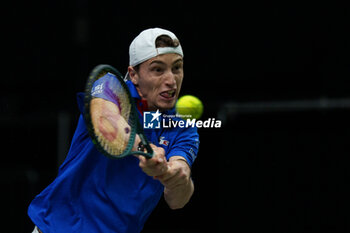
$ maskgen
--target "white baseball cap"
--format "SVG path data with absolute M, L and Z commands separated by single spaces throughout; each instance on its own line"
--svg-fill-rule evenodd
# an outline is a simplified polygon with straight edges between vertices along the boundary
M 162 35 L 167 35 L 173 40 L 177 39 L 174 33 L 164 29 L 158 28 L 150 28 L 152 29 L 147 29 L 143 31 L 134 39 L 130 45 L 129 50 L 129 66 L 135 66 L 149 59 L 157 56 L 163 54 L 173 53 L 181 55 L 183 57 L 183 53 L 182 48 L 180 44 L 176 47 L 163 47 L 157 48 L 155 43 L 157 38 Z

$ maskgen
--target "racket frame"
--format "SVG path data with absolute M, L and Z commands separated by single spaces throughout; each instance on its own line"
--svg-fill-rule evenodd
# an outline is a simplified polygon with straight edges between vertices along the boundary
M 84 114 L 83 114 L 89 135 L 97 149 L 104 155 L 110 158 L 116 159 L 120 159 L 130 155 L 141 155 L 147 158 L 152 158 L 154 153 L 143 131 L 138 115 L 135 104 L 127 85 L 124 81 L 121 74 L 118 70 L 111 66 L 106 64 L 102 64 L 96 66 L 91 72 L 88 78 L 85 89 L 84 104 Z M 131 104 L 129 119 L 130 117 L 135 120 L 133 121 L 134 125 L 130 125 L 130 135 L 128 143 L 123 153 L 118 156 L 112 155 L 105 150 L 103 146 L 99 142 L 97 136 L 96 136 L 90 112 L 91 112 L 91 101 L 93 98 L 91 92 L 94 82 L 98 80 L 98 76 L 101 72 L 112 73 L 118 80 L 122 86 L 125 91 Z M 145 148 L 147 152 L 141 151 L 132 151 L 136 139 L 136 135 L 138 135 L 144 148 Z

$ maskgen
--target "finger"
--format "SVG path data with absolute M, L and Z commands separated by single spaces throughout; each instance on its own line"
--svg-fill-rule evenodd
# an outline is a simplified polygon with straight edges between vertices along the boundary
M 156 149 L 155 152 L 156 152 L 154 157 L 148 160 L 154 162 L 156 164 L 160 164 L 158 163 L 164 164 L 168 161 L 166 159 L 164 155 L 165 154 L 159 153 Z
M 152 143 L 150 143 L 151 148 L 153 149 L 158 148 L 157 146 Z
M 137 156 L 139 160 L 139 165 L 141 168 L 145 166 L 146 160 L 144 157 L 145 156 Z
M 159 157 L 165 157 L 165 151 L 162 147 L 158 147 L 153 144 L 150 144 L 150 145 L 152 149 L 155 153 L 156 156 Z
M 164 186 L 165 187 L 170 189 L 174 189 L 173 188 L 180 185 L 181 183 L 176 179 L 174 178 L 176 177 L 171 177 L 170 179 L 166 179 L 162 180 L 163 179 L 158 179 Z
M 149 175 L 153 176 L 157 175 L 161 175 L 165 173 L 167 171 L 167 167 L 166 163 L 161 163 L 156 159 L 152 159 L 154 160 L 143 158 L 139 158 L 140 160 L 139 165 L 142 169 L 145 172 Z
M 148 166 L 155 166 L 164 164 L 165 161 L 164 158 L 160 157 L 156 157 L 146 160 Z
M 176 182 L 176 177 L 173 173 L 169 172 L 165 172 L 167 173 L 164 173 L 161 175 L 153 177 L 158 180 L 165 186 L 171 185 Z

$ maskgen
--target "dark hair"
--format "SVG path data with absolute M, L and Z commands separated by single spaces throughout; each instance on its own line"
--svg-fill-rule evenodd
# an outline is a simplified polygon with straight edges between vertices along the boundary
M 174 40 L 170 37 L 167 35 L 161 35 L 157 37 L 155 43 L 156 48 L 165 47 L 176 47 L 180 45 L 180 44 L 179 40 L 175 39 Z M 134 66 L 135 71 L 138 72 L 139 72 L 140 63 L 139 65 Z
M 179 46 L 180 43 L 179 42 L 177 39 L 172 40 L 169 36 L 165 35 L 162 35 L 158 37 L 157 38 L 155 42 L 156 48 L 163 47 L 175 47 Z

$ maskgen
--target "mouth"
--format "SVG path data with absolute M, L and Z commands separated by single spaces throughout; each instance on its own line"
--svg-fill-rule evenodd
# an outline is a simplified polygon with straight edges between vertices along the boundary
M 166 99 L 170 100 L 174 98 L 176 93 L 176 90 L 174 89 L 166 91 L 160 93 L 160 96 Z

